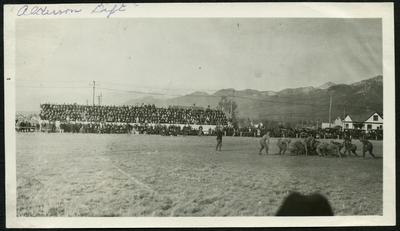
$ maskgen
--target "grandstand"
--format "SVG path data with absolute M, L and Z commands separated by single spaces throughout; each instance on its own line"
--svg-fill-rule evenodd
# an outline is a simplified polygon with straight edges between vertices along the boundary
M 169 130 L 173 127 L 172 131 L 180 130 L 187 126 L 193 129 L 197 129 L 201 126 L 205 131 L 214 130 L 216 126 L 227 126 L 230 121 L 221 110 L 207 108 L 195 107 L 171 106 L 166 108 L 143 104 L 139 106 L 104 106 L 96 105 L 92 106 L 73 104 L 53 104 L 47 103 L 40 105 L 40 115 L 39 113 L 41 128 L 45 127 L 52 131 L 61 129 L 66 132 L 95 132 L 118 133 L 125 133 L 131 128 L 139 129 L 149 131 L 157 131 L 159 135 L 164 130 Z

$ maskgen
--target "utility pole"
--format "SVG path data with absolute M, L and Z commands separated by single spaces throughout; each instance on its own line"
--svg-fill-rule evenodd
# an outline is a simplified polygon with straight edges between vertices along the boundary
M 96 86 L 95 81 L 93 81 L 93 106 L 95 105 L 95 88 Z M 91 85 L 92 85 L 92 84 L 88 84 Z M 96 85 L 99 86 L 101 85 Z
M 102 92 L 101 94 L 97 96 L 98 100 L 98 105 L 102 105 Z
M 234 89 L 232 93 L 233 93 L 233 94 L 231 102 L 231 119 L 233 119 L 233 107 L 234 93 Z
M 346 115 L 346 102 L 345 105 L 344 110 L 344 114 L 343 121 L 345 119 Z
M 86 99 L 86 103 L 88 106 L 88 99 Z
M 366 94 L 366 83 L 364 86 L 364 104 L 366 107 L 366 97 L 367 99 Z
M 330 99 L 330 103 L 329 118 L 329 128 L 331 128 L 331 112 L 332 108 L 331 110 L 332 104 L 332 95 L 331 93 Z
M 95 104 L 94 100 L 95 96 L 95 81 L 93 81 L 93 107 Z
M 290 114 L 290 127 L 292 127 L 293 121 L 293 114 Z

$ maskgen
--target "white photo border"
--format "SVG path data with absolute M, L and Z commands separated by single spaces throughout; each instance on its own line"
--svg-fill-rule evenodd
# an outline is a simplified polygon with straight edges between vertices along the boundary
M 18 5 L 4 5 L 4 48 L 5 60 L 4 64 L 5 108 L 5 129 L 6 199 L 6 228 L 130 228 L 151 227 L 155 228 L 166 227 L 290 227 L 361 226 L 390 226 L 396 224 L 395 157 L 395 90 L 394 57 L 394 8 L 393 3 L 220 3 L 179 4 L 171 3 L 159 3 L 155 4 L 124 4 L 123 11 L 113 13 L 93 14 L 92 10 L 100 4 Z M 378 18 L 382 18 L 383 48 L 384 108 L 385 123 L 383 147 L 383 153 L 394 153 L 385 157 L 383 167 L 383 216 L 345 216 L 323 217 L 292 217 L 288 218 L 278 217 L 170 217 L 166 218 L 132 217 L 111 218 L 97 217 L 55 218 L 32 217 L 17 217 L 16 210 L 16 148 L 14 122 L 15 112 L 15 26 L 17 20 L 35 18 L 64 18 L 68 19 L 81 18 L 104 18 L 108 15 L 113 18 Z M 48 14 L 43 10 L 42 15 L 25 13 L 23 9 L 25 6 L 42 8 L 46 7 Z M 56 15 L 50 12 L 62 12 Z M 112 7 L 113 3 L 106 6 Z

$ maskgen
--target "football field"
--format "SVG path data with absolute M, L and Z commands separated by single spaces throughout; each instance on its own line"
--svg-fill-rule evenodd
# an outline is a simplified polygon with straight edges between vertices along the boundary
M 176 137 L 152 135 L 81 134 L 16 133 L 17 193 L 17 216 L 51 216 L 72 217 L 87 216 L 94 217 L 111 216 L 127 217 L 212 216 L 273 216 L 286 196 L 295 191 L 305 194 L 319 193 L 325 196 L 331 204 L 335 215 L 382 215 L 383 179 L 383 162 L 382 141 L 372 141 L 377 161 L 367 154 L 365 158 L 345 155 L 345 158 L 309 156 L 296 156 L 288 152 L 283 156 L 278 156 L 277 139 L 271 138 L 270 155 L 258 155 L 259 147 L 259 138 L 232 137 L 223 137 L 222 151 L 215 151 L 216 137 L 180 136 Z M 358 146 L 358 155 L 362 157 L 361 142 L 355 140 L 352 142 Z

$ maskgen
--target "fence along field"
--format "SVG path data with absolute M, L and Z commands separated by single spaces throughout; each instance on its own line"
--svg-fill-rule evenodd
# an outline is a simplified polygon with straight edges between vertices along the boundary
M 271 139 L 270 155 L 258 155 L 259 138 L 223 137 L 222 151 L 215 151 L 216 137 L 168 137 L 149 135 L 68 134 L 26 133 L 16 133 L 17 145 L 16 151 L 17 165 L 17 216 L 59 216 L 63 217 L 78 216 L 166 217 L 171 216 L 273 216 L 286 196 L 293 190 L 304 194 L 318 192 L 327 197 L 336 215 L 382 215 L 383 178 L 382 145 L 381 141 L 372 141 L 377 160 L 366 154 L 366 159 L 352 156 L 340 159 L 335 157 L 295 156 L 289 153 L 284 156 L 277 156 L 276 139 Z M 360 141 L 353 141 L 358 147 L 358 154 L 362 156 Z

